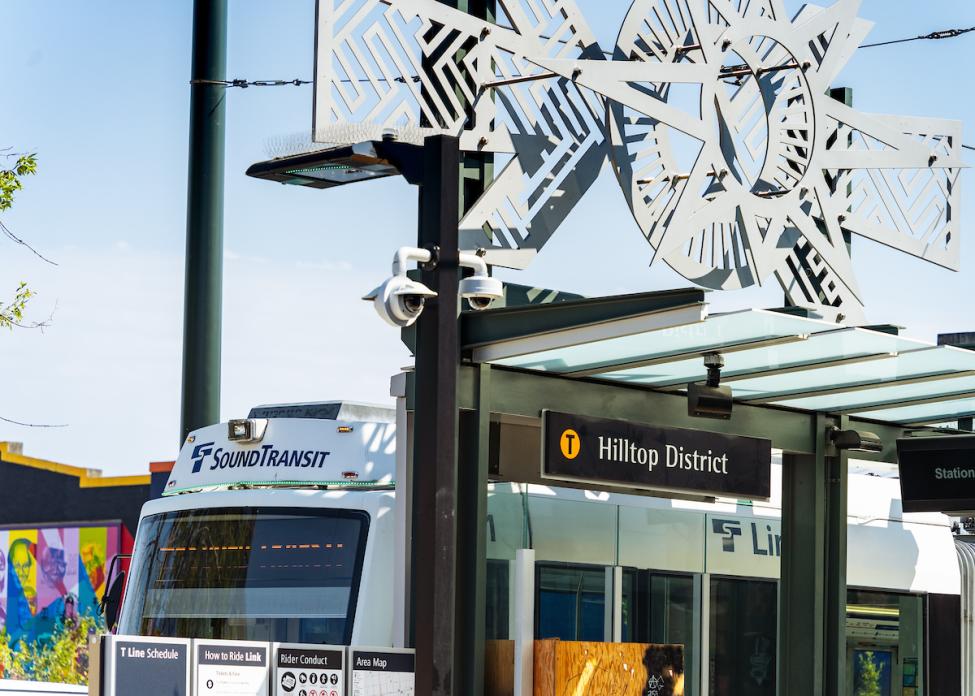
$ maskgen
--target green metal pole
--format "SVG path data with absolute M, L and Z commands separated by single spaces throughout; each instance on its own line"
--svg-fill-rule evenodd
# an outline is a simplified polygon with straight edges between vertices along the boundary
M 213 83 L 226 78 L 227 0 L 194 0 L 193 21 L 185 271 L 181 423 L 181 443 L 193 429 L 220 421 L 220 404 L 224 170 L 225 144 L 225 86 Z
M 827 419 L 817 414 L 814 421 L 817 450 L 813 455 L 784 454 L 782 477 L 782 543 L 779 616 L 778 694 L 785 696 L 823 696 L 825 683 L 825 641 L 827 602 L 824 579 L 827 565 L 827 462 L 824 441 Z
M 843 696 L 846 691 L 846 621 L 847 569 L 848 453 L 835 451 L 835 447 L 828 447 L 826 458 L 828 479 L 826 485 L 827 541 L 825 589 L 827 615 L 825 628 L 826 642 L 825 653 L 826 675 L 826 696 Z M 842 430 L 849 427 L 849 417 L 841 416 L 839 426 Z

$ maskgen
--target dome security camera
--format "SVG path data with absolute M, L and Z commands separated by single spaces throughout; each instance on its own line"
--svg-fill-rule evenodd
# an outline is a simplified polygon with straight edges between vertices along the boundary
M 462 251 L 459 255 L 459 262 L 462 267 L 474 269 L 474 274 L 461 280 L 459 284 L 459 292 L 460 296 L 467 299 L 471 309 L 480 311 L 488 308 L 493 301 L 503 297 L 503 286 L 501 281 L 488 275 L 488 268 L 481 252 L 466 252 Z
M 503 286 L 500 280 L 484 275 L 477 274 L 460 280 L 459 291 L 461 296 L 467 299 L 471 309 L 480 311 L 488 308 L 493 301 L 503 297 Z
M 361 299 L 373 302 L 375 310 L 383 320 L 392 326 L 402 328 L 412 325 L 422 312 L 427 299 L 438 294 L 423 284 L 408 277 L 406 270 L 412 261 L 429 270 L 439 264 L 439 248 L 434 246 L 426 248 L 400 247 L 395 254 L 392 265 L 392 276 Z M 459 281 L 459 295 L 467 299 L 471 308 L 475 310 L 486 310 L 494 300 L 502 298 L 504 294 L 502 281 L 489 276 L 484 249 L 474 252 L 460 251 L 458 257 L 459 267 L 472 269 L 474 274 Z
M 434 297 L 438 294 L 421 283 L 408 278 L 405 274 L 393 275 L 375 289 L 362 298 L 366 300 L 371 300 L 378 315 L 390 325 L 399 328 L 404 328 L 413 324 L 422 312 L 427 298 Z

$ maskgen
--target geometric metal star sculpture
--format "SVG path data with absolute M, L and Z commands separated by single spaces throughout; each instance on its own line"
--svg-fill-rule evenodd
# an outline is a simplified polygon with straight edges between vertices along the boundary
M 567 0 L 499 0 L 498 23 L 483 21 L 432 0 L 319 0 L 314 140 L 343 143 L 353 126 L 357 138 L 379 138 L 388 128 L 411 140 L 435 133 L 459 134 L 463 150 L 511 157 L 461 222 L 462 245 L 541 249 L 609 161 L 635 219 L 657 258 L 700 286 L 717 289 L 740 288 L 776 278 L 794 302 L 849 323 L 863 322 L 863 304 L 852 270 L 847 237 L 856 234 L 956 271 L 959 263 L 958 180 L 962 167 L 960 122 L 864 114 L 829 96 L 829 87 L 873 26 L 856 16 L 860 0 L 839 0 L 829 8 L 807 5 L 793 18 L 786 17 L 780 0 L 635 0 L 624 21 L 611 59 L 607 59 L 574 3 Z M 608 231 L 593 230 L 603 240 Z

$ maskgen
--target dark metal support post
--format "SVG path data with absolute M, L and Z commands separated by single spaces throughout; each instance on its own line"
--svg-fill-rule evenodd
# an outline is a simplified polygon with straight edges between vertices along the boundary
M 820 414 L 815 417 L 816 453 L 809 455 L 784 455 L 782 493 L 782 546 L 779 615 L 779 693 L 791 696 L 841 696 L 845 693 L 846 661 L 845 617 L 846 605 L 847 457 L 827 443 L 827 429 L 832 420 Z
M 828 446 L 826 460 L 828 477 L 826 489 L 827 537 L 827 547 L 825 575 L 826 597 L 826 640 L 825 655 L 827 696 L 844 696 L 846 692 L 846 633 L 847 509 L 848 487 L 848 455 Z M 842 416 L 838 427 L 845 429 L 849 427 L 849 417 Z
M 782 478 L 782 546 L 779 615 L 779 650 L 778 693 L 790 696 L 824 696 L 824 663 L 826 603 L 824 581 L 826 566 L 826 496 L 827 464 L 824 447 L 819 447 L 813 455 L 784 455 Z M 820 442 L 826 426 L 821 418 L 816 418 L 817 426 L 822 423 Z
M 186 242 L 181 422 L 181 443 L 191 430 L 220 421 L 222 283 L 225 128 L 225 87 L 206 82 L 224 80 L 226 76 L 227 0 L 194 0 L 193 21 Z
M 440 255 L 435 269 L 421 273 L 421 281 L 436 292 L 417 321 L 413 476 L 413 620 L 416 654 L 416 690 L 419 695 L 444 696 L 461 694 L 461 654 L 456 643 L 461 615 L 457 605 L 457 526 L 456 522 L 458 478 L 457 458 L 458 434 L 457 384 L 460 355 L 458 300 L 459 141 L 455 137 L 439 135 L 426 138 L 423 151 L 424 175 L 420 193 L 419 246 L 437 245 Z
M 459 692 L 467 696 L 482 696 L 484 689 L 484 663 L 486 614 L 487 496 L 488 472 L 490 456 L 491 390 L 491 369 L 489 364 L 482 364 L 478 366 L 477 389 L 478 406 L 472 436 L 464 445 L 472 454 L 465 460 L 470 463 L 459 472 L 458 521 L 459 577 L 457 593 L 457 604 L 461 611 L 460 619 L 459 648 L 464 663 Z

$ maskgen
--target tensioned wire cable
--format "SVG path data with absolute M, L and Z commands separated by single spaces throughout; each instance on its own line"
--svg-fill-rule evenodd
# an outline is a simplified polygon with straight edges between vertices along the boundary
M 314 81 L 301 79 L 285 80 L 258 80 L 250 81 L 245 79 L 215 80 L 198 79 L 191 80 L 190 84 L 220 85 L 227 87 L 240 87 L 238 88 L 277 86 L 300 86 L 312 83 Z M 861 45 L 859 49 L 885 46 L 923 40 L 939 40 L 955 38 L 975 31 L 975 25 L 973 27 L 935 31 L 928 34 Z M 343 79 L 338 81 L 347 83 L 354 82 L 369 82 L 374 81 L 365 77 L 360 79 Z M 402 77 L 393 78 L 396 81 L 405 83 L 409 79 L 415 82 L 419 80 L 419 76 L 411 76 L 410 78 Z M 606 56 L 613 56 L 612 52 L 602 51 Z M 386 81 L 386 78 L 376 78 L 377 81 Z M 552 38 L 542 36 L 542 40 Z M 558 43 L 566 43 L 564 40 Z
M 201 79 L 191 80 L 189 84 L 216 85 L 232 88 L 266 87 L 275 86 L 301 86 L 310 84 L 314 81 L 301 79 L 285 80 L 280 79 L 270 80 L 249 80 L 237 78 L 229 80 L 211 80 Z M 859 49 L 879 47 L 925 40 L 942 40 L 956 38 L 975 31 L 975 26 L 971 27 L 942 30 L 916 36 L 890 40 L 860 45 Z M 394 78 L 395 81 L 406 83 L 408 79 L 417 83 L 421 77 L 413 75 L 408 78 L 404 76 Z M 343 79 L 338 81 L 345 83 L 355 82 L 360 83 L 374 81 L 367 78 L 360 79 Z M 975 146 L 961 144 L 962 148 L 975 151 Z M 606 56 L 613 56 L 610 52 L 602 51 Z M 386 81 L 386 78 L 377 78 L 378 81 Z

